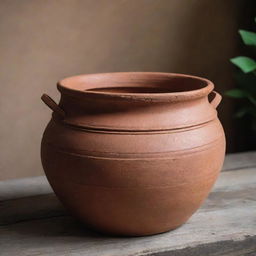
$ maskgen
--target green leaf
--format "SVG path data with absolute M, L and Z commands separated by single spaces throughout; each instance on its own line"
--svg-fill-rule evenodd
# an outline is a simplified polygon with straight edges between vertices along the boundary
M 246 91 L 238 89 L 233 89 L 228 91 L 224 94 L 226 95 L 233 98 L 247 98 L 248 94 Z
M 254 32 L 249 31 L 245 30 L 239 30 L 239 33 L 245 45 L 247 45 L 256 46 L 256 33 Z
M 240 57 L 237 57 L 230 59 L 231 62 L 238 67 L 245 73 L 248 73 L 253 71 L 256 70 L 256 62 L 252 59 L 248 57 L 242 56 L 238 56 Z

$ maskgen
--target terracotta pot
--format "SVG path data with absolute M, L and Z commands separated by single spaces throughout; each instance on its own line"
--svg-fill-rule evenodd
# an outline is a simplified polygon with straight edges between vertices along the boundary
M 209 193 L 222 167 L 225 150 L 225 139 L 223 129 L 217 117 L 216 108 L 222 97 L 214 91 L 212 82 L 202 78 L 186 75 L 162 73 L 132 73 L 115 73 L 83 75 L 67 78 L 59 82 L 57 86 L 62 95 L 58 105 L 47 95 L 42 96 L 43 101 L 53 110 L 52 118 L 43 135 L 41 151 L 42 163 L 48 179 L 58 197 L 72 213 L 85 223 L 95 229 L 114 234 L 127 235 L 149 235 L 174 229 L 184 223 L 197 210 Z

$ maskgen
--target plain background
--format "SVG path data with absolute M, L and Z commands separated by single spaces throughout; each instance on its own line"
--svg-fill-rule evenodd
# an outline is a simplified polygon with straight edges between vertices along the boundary
M 43 131 L 50 118 L 51 112 L 40 100 L 40 96 L 45 92 L 58 101 L 59 95 L 56 89 L 56 83 L 59 79 L 76 74 L 123 71 L 144 71 L 175 72 L 192 74 L 209 78 L 216 84 L 216 89 L 221 92 L 234 86 L 232 76 L 234 69 L 228 59 L 235 56 L 239 45 L 237 30 L 241 26 L 248 10 L 248 1 L 242 0 L 218 0 L 212 1 L 200 0 L 69 0 L 0 0 L 0 54 L 1 58 L 0 69 L 1 98 L 0 105 L 1 124 L 0 129 L 1 142 L 0 179 L 6 179 L 39 175 L 43 173 L 40 160 L 40 142 Z M 233 101 L 225 99 L 219 110 L 219 114 L 227 134 L 229 152 L 239 150 L 239 139 L 233 140 L 237 132 L 233 124 L 232 112 L 233 108 Z

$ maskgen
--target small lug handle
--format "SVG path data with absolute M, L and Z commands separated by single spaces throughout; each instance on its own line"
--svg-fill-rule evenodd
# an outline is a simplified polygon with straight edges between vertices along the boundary
M 209 95 L 209 101 L 212 106 L 216 109 L 220 103 L 222 99 L 222 96 L 218 93 L 216 91 L 212 91 Z
M 65 114 L 64 110 L 60 108 L 56 102 L 49 96 L 47 94 L 43 94 L 41 97 L 42 100 L 50 109 L 61 117 L 64 118 L 66 114 Z

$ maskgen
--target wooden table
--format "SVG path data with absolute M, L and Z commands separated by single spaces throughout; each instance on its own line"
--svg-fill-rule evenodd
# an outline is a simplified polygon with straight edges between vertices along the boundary
M 97 256 L 152 255 L 165 256 L 169 255 L 182 256 L 189 255 L 212 256 L 223 255 L 227 256 L 256 255 L 256 152 L 227 155 L 223 170 L 212 192 L 201 208 L 196 212 L 186 224 L 174 231 L 152 236 L 132 238 L 122 237 L 107 237 L 87 230 L 67 213 L 56 198 L 48 184 L 45 176 L 16 180 L 0 181 L 0 256 L 41 255 L 70 255 L 74 256 L 79 255 Z

